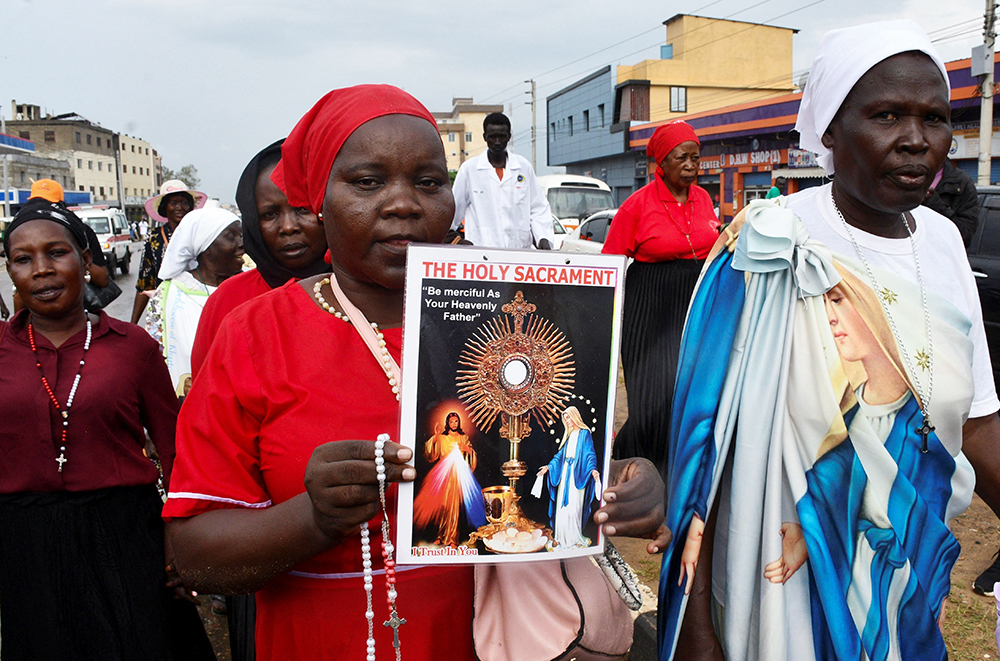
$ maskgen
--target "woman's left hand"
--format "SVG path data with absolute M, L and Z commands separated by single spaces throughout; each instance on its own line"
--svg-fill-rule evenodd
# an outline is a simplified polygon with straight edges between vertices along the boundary
M 605 505 L 595 512 L 594 521 L 602 526 L 605 534 L 611 536 L 618 535 L 645 538 L 653 540 L 646 548 L 649 553 L 661 552 L 669 543 L 672 537 L 671 533 L 664 524 L 663 482 L 654 465 L 646 459 L 634 458 L 612 462 L 609 480 L 611 486 L 604 491 Z

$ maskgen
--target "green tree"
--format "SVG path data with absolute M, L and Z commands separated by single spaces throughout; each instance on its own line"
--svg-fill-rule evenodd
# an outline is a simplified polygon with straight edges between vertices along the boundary
M 200 179 L 197 168 L 193 164 L 189 164 L 182 167 L 176 172 L 166 167 L 163 168 L 163 174 L 164 182 L 173 179 L 178 179 L 184 182 L 190 189 L 197 190 L 200 185 Z

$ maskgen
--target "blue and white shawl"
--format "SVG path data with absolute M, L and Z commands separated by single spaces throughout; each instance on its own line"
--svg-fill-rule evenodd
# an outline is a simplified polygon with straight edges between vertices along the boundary
M 933 342 L 929 352 L 919 286 L 888 272 L 875 273 L 900 337 L 897 343 L 862 265 L 810 239 L 800 220 L 778 200 L 752 202 L 727 243 L 724 235 L 708 259 L 689 311 L 678 371 L 670 445 L 667 522 L 675 536 L 664 554 L 659 595 L 660 659 L 672 659 L 687 600 L 677 581 L 686 536 L 693 514 L 706 521 L 716 498 L 720 499 L 713 562 L 713 592 L 721 613 L 719 636 L 728 661 L 790 659 L 944 660 L 948 656 L 936 622 L 960 548 L 945 523 L 969 505 L 974 481 L 970 465 L 958 449 L 972 397 L 970 321 L 948 302 L 928 292 Z M 876 384 L 861 361 L 841 355 L 824 295 L 835 288 L 846 297 L 868 328 L 869 352 L 895 371 Z M 782 523 L 800 524 L 809 555 L 804 565 L 782 585 L 764 579 L 764 566 L 782 557 Z M 927 453 L 921 452 L 919 393 L 928 390 L 927 352 L 932 354 L 934 389 L 928 410 L 937 431 L 929 436 Z M 898 385 L 899 399 L 881 407 L 867 404 L 863 393 L 885 383 Z M 900 349 L 908 353 L 915 375 L 907 368 Z

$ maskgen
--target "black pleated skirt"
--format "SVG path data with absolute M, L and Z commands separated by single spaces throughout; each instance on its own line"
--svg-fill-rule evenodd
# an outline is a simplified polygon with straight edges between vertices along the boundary
M 88 492 L 27 493 L 0 495 L 0 654 L 3 660 L 130 660 L 215 659 L 195 605 L 177 600 L 165 586 L 162 504 L 154 485 L 132 487 L 118 487 Z
M 625 283 L 622 340 L 622 360 L 628 404 L 628 418 L 615 440 L 614 453 L 615 458 L 644 457 L 650 459 L 666 476 L 670 419 L 680 344 L 687 311 L 703 262 L 689 259 L 680 259 L 663 262 L 649 263 L 634 261 L 628 268 Z

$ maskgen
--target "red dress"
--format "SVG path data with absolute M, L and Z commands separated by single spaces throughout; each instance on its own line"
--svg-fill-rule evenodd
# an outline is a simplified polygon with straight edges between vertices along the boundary
M 206 302 L 199 320 L 198 327 L 192 348 L 191 363 L 192 380 L 197 376 L 221 324 L 227 314 L 243 303 L 272 290 L 257 269 L 251 269 L 225 280 Z
M 327 441 L 372 438 L 385 431 L 397 439 L 399 409 L 382 370 L 352 326 L 319 308 L 298 283 L 289 283 L 237 308 L 225 318 L 178 419 L 177 458 L 164 517 L 187 517 L 218 508 L 259 508 L 281 503 L 303 492 L 304 471 L 314 447 Z M 365 593 L 362 578 L 360 537 L 355 537 L 295 567 L 257 592 L 257 659 L 364 659 L 367 634 Z M 467 567 L 405 569 L 397 574 L 398 611 L 408 622 L 400 630 L 403 654 L 408 659 L 471 659 L 472 569 Z M 392 658 L 392 631 L 380 625 L 388 617 L 379 553 L 373 552 L 376 647 L 381 658 Z M 390 352 L 399 360 L 402 329 L 389 329 L 383 332 Z M 371 522 L 373 550 L 380 548 L 380 518 Z M 395 491 L 391 489 L 390 517 L 395 531 Z
M 661 178 L 655 177 L 653 181 L 632 194 L 619 208 L 610 227 L 602 252 L 606 254 L 622 254 L 643 262 L 660 262 L 675 259 L 693 259 L 692 247 L 699 260 L 704 259 L 719 236 L 717 229 L 719 222 L 714 212 L 711 198 L 705 190 L 696 185 L 689 186 L 687 202 L 678 203 Z M 685 234 L 690 234 L 690 244 Z

